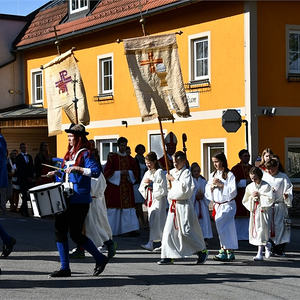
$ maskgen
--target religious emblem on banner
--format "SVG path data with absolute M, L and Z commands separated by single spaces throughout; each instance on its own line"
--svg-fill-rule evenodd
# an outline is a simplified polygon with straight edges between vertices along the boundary
M 153 119 L 158 117 L 162 120 L 166 120 L 173 119 L 173 112 L 182 117 L 186 117 L 190 116 L 189 108 L 185 92 L 179 61 L 175 34 L 167 34 L 169 35 L 149 36 L 124 40 L 124 46 L 130 73 L 134 88 L 140 111 L 143 121 Z
M 71 122 L 75 124 L 77 120 L 75 108 L 73 101 L 76 94 L 77 104 L 77 108 L 78 122 L 85 125 L 88 125 L 90 120 L 87 102 L 84 87 L 76 60 L 71 50 L 70 50 L 63 54 L 62 54 L 42 67 L 45 71 L 45 80 L 48 110 L 48 126 L 49 136 L 57 135 L 61 132 L 62 122 L 62 109 L 63 109 Z M 77 79 L 75 87 L 75 96 L 74 93 L 74 89 L 72 76 Z

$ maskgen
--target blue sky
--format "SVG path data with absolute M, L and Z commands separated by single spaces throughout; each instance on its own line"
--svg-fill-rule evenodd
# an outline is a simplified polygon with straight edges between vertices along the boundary
M 0 14 L 5 14 L 20 15 L 25 16 L 46 3 L 50 1 L 48 0 L 0 0 Z

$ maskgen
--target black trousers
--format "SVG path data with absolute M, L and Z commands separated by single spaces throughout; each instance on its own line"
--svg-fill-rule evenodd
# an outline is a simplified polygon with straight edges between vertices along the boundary
M 87 237 L 82 233 L 83 227 L 89 208 L 89 203 L 84 204 L 80 203 L 78 204 L 69 204 L 67 210 L 59 214 L 55 215 L 55 234 L 57 242 L 67 242 L 68 238 L 68 233 L 70 233 L 70 236 L 74 243 L 81 246 L 87 242 Z

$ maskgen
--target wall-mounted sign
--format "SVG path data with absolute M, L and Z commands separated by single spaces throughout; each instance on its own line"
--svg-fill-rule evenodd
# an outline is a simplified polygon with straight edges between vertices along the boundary
M 186 93 L 186 94 L 188 102 L 190 108 L 197 107 L 199 107 L 199 92 L 190 92 Z

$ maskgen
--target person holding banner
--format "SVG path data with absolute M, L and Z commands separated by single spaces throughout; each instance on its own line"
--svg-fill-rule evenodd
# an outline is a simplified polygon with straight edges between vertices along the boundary
M 196 254 L 198 257 L 196 264 L 202 264 L 206 261 L 208 254 L 200 225 L 191 200 L 194 188 L 193 180 L 190 171 L 186 167 L 186 155 L 181 151 L 177 151 L 173 157 L 173 161 L 175 168 L 170 171 L 170 174 L 167 174 L 167 180 L 171 181 L 172 186 L 168 193 L 168 199 L 170 204 L 170 208 L 163 232 L 162 240 L 161 259 L 158 263 L 160 265 L 166 265 L 173 264 L 175 258 L 180 258 Z
M 149 251 L 153 251 L 153 242 L 160 242 L 161 240 L 166 218 L 166 206 L 167 184 L 166 177 L 162 169 L 160 169 L 158 164 L 156 152 L 151 152 L 146 155 L 145 160 L 146 165 L 148 170 L 144 175 L 142 179 L 139 187 L 139 191 L 145 200 L 145 204 L 148 209 L 148 216 L 150 233 L 149 234 L 149 240 L 147 244 L 140 245 L 141 247 Z
M 90 144 L 86 137 L 87 133 L 84 126 L 80 124 L 71 124 L 70 128 L 65 130 L 68 134 L 68 149 L 62 165 L 65 174 L 65 190 L 67 194 L 67 207 L 66 211 L 55 215 L 55 227 L 56 243 L 60 258 L 61 266 L 60 270 L 52 272 L 48 277 L 70 277 L 71 273 L 69 262 L 68 231 L 72 240 L 78 245 L 82 247 L 92 255 L 96 261 L 93 275 L 98 276 L 103 272 L 109 259 L 101 253 L 90 239 L 82 233 L 85 220 L 92 200 L 90 195 L 91 185 L 91 177 L 96 178 L 100 176 L 100 170 L 99 166 L 95 160 L 91 155 L 90 150 Z M 57 171 L 48 172 L 48 176 L 55 175 Z

